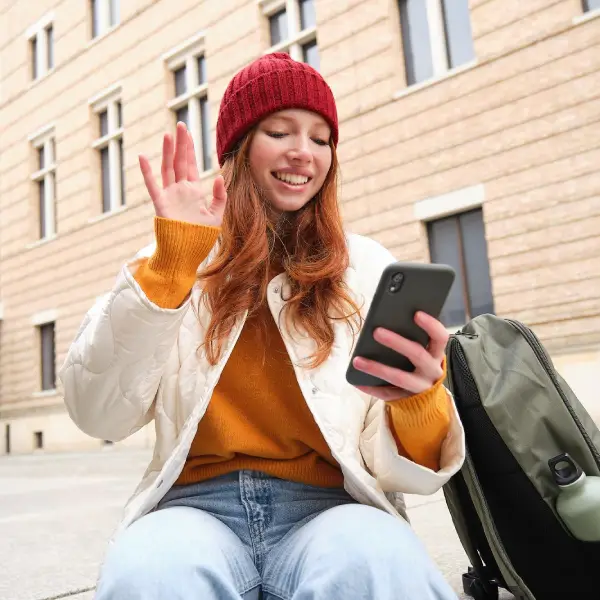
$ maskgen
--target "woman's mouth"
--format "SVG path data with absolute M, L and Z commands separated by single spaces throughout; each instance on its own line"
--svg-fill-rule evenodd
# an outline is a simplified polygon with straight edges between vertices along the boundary
M 302 188 L 313 179 L 307 176 L 283 172 L 271 172 L 272 176 L 279 181 L 291 187 L 296 188 Z

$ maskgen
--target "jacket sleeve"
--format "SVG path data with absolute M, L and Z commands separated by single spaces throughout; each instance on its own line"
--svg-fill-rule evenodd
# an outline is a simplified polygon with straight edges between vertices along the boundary
M 440 468 L 436 471 L 419 464 L 400 454 L 394 433 L 391 429 L 385 402 L 373 397 L 369 398 L 369 406 L 360 438 L 360 451 L 367 467 L 378 482 L 384 492 L 399 492 L 415 494 L 432 494 L 439 490 L 462 466 L 465 456 L 465 446 L 464 431 L 451 394 L 446 390 L 449 407 L 450 421 L 447 434 L 442 442 L 440 450 Z M 393 255 L 385 248 L 373 240 L 362 238 L 362 244 L 368 244 L 369 248 L 353 254 L 362 257 L 367 257 L 368 264 L 355 266 L 359 272 L 360 288 L 365 301 L 364 311 L 368 310 L 381 274 L 384 268 L 395 261 Z
M 59 372 L 68 413 L 79 428 L 90 436 L 111 441 L 119 441 L 129 436 L 153 419 L 153 404 L 166 363 L 175 346 L 181 324 L 190 304 L 188 297 L 178 309 L 160 308 L 147 298 L 133 276 L 141 259 L 145 259 L 153 255 L 154 245 L 144 250 L 131 262 L 123 267 L 111 292 L 97 302 L 87 314 Z
M 372 397 L 360 440 L 361 453 L 369 470 L 377 480 L 384 492 L 399 492 L 426 495 L 435 493 L 461 468 L 465 457 L 465 448 L 464 431 L 450 393 L 446 390 L 450 407 L 450 424 L 448 432 L 442 444 L 440 454 L 440 470 L 434 471 L 419 464 L 400 454 L 385 411 L 385 403 L 381 400 Z

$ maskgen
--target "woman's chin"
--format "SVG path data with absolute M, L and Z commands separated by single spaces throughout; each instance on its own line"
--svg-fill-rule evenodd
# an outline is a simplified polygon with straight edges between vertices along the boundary
M 277 197 L 270 199 L 271 208 L 278 213 L 284 213 L 295 212 L 303 208 L 309 201 L 310 197 L 306 198 L 292 197 L 294 198 Z

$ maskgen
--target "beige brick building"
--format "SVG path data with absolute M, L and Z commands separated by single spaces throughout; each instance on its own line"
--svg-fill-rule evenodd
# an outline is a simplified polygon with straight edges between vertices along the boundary
M 84 315 L 95 299 L 109 290 L 122 262 L 151 240 L 153 213 L 137 165 L 137 153 L 147 153 L 158 173 L 161 135 L 184 118 L 194 133 L 207 191 L 215 173 L 214 131 L 220 98 L 231 76 L 248 61 L 276 48 L 319 67 L 336 94 L 340 114 L 343 212 L 349 229 L 378 239 L 402 259 L 452 262 L 461 274 L 444 319 L 451 327 L 487 309 L 531 324 L 583 401 L 595 411 L 594 398 L 600 403 L 595 375 L 600 371 L 600 0 L 120 0 L 0 0 L 0 453 L 91 448 L 103 443 L 86 437 L 71 424 L 55 385 L 55 375 Z M 145 430 L 128 443 L 147 444 L 153 433 Z

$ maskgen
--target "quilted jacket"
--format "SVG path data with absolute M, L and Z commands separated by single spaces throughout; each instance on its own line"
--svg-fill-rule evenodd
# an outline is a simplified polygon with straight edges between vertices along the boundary
M 219 365 L 211 366 L 199 349 L 209 320 L 206 309 L 195 311 L 201 289 L 197 285 L 182 306 L 174 310 L 159 308 L 146 297 L 133 277 L 140 260 L 153 254 L 154 246 L 149 246 L 123 267 L 111 292 L 96 302 L 87 314 L 59 372 L 68 413 L 78 427 L 90 436 L 113 441 L 123 440 L 154 419 L 156 440 L 153 457 L 142 480 L 127 505 L 117 533 L 154 508 L 176 480 L 183 467 L 198 424 L 205 412 L 222 370 L 243 327 L 243 319 L 234 327 Z M 442 445 L 440 471 L 434 472 L 399 455 L 396 444 L 388 425 L 383 402 L 364 394 L 346 382 L 345 373 L 352 351 L 353 337 L 343 322 L 335 322 L 335 342 L 330 356 L 319 368 L 309 370 L 299 365 L 314 351 L 314 344 L 308 336 L 290 335 L 282 318 L 281 334 L 292 361 L 300 389 L 324 437 L 343 472 L 345 489 L 358 501 L 406 518 L 402 493 L 433 494 L 462 466 L 464 458 L 464 432 L 450 396 L 452 418 L 448 435 Z M 382 271 L 395 258 L 374 240 L 351 234 L 348 238 L 350 264 L 345 274 L 346 283 L 366 315 Z M 289 290 L 286 276 L 283 272 L 272 279 L 268 289 L 268 304 L 277 324 Z

